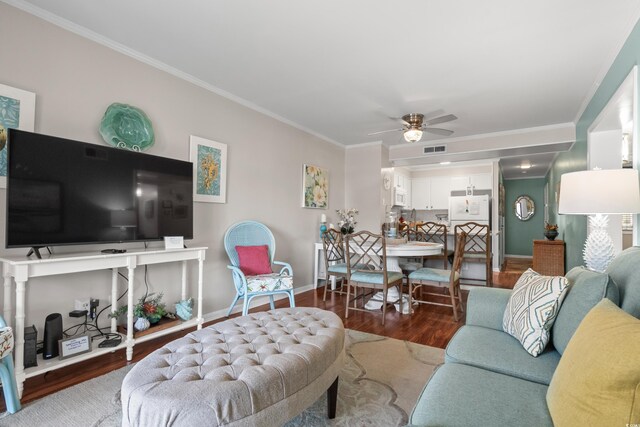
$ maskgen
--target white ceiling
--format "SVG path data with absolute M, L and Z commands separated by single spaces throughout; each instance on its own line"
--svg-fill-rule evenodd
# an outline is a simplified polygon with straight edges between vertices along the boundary
M 575 121 L 640 16 L 640 3 L 636 0 L 541 0 L 534 2 L 506 0 L 410 0 L 236 1 L 70 0 L 2 0 L 183 77 L 325 139 L 346 145 L 380 141 L 389 146 L 400 144 L 400 132 L 371 136 L 367 133 L 399 127 L 396 118 L 410 112 L 422 112 L 429 118 L 451 113 L 460 119 L 440 126 L 454 131 L 453 138 Z M 423 142 L 443 138 L 425 133 Z

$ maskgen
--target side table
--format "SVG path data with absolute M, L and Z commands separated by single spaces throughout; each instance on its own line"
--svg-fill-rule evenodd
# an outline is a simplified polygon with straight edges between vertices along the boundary
M 564 259 L 565 245 L 563 240 L 534 240 L 533 245 L 533 270 L 544 275 L 565 275 L 565 263 Z

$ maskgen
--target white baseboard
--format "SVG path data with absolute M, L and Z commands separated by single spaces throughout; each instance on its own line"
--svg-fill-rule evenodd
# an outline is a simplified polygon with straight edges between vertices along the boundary
M 505 258 L 516 258 L 527 259 L 531 259 L 534 257 L 527 255 L 515 255 L 505 254 Z
M 224 308 L 203 315 L 204 321 L 207 322 L 214 320 L 220 319 L 226 317 L 227 312 L 228 308 Z M 299 288 L 294 288 L 294 295 L 314 289 L 314 285 L 307 285 Z M 231 313 L 242 313 L 242 300 L 240 300 L 233 309 Z M 288 299 L 288 296 L 284 294 L 280 294 L 273 297 L 277 301 L 283 299 Z M 252 307 L 254 306 L 253 303 L 256 301 L 255 297 L 252 301 Z M 229 305 L 231 302 L 229 300 Z

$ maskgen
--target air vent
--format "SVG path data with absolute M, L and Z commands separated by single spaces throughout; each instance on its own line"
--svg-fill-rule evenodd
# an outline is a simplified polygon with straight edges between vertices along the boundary
M 439 145 L 435 146 L 427 146 L 423 148 L 423 154 L 437 154 L 446 153 L 446 146 L 444 145 Z

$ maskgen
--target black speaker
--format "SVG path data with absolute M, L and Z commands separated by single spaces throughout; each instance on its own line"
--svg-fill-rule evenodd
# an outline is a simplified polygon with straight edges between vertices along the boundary
M 59 351 L 58 342 L 62 337 L 62 316 L 58 313 L 54 313 L 47 316 L 45 321 L 43 351 L 43 359 L 49 359 L 59 356 Z
M 37 366 L 37 331 L 34 325 L 25 328 L 24 337 L 25 342 L 24 345 L 24 367 L 26 368 L 30 367 Z

